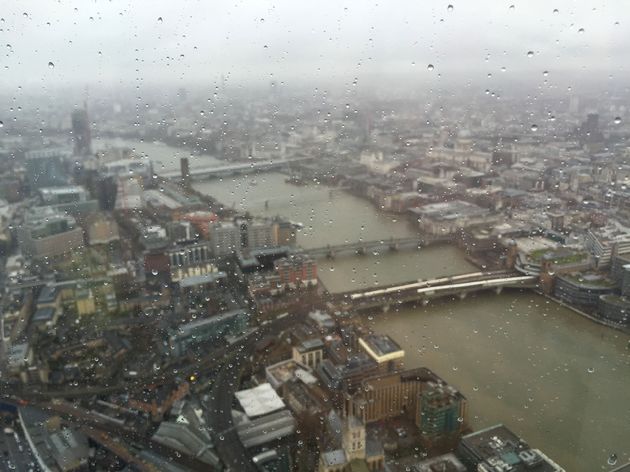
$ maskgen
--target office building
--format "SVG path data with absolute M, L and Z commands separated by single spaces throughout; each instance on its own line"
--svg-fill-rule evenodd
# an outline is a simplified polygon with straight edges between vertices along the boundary
M 416 422 L 420 430 L 422 442 L 428 447 L 441 440 L 457 440 L 466 426 L 467 404 L 465 397 L 453 387 L 439 382 L 428 382 L 423 388 L 417 405 Z
M 615 284 L 609 279 L 598 273 L 565 273 L 557 276 L 555 280 L 554 296 L 567 303 L 585 308 L 593 308 L 597 306 L 601 295 L 606 295 L 612 293 L 615 289 Z
M 17 231 L 18 240 L 22 254 L 26 256 L 38 259 L 46 257 L 58 257 L 76 250 L 84 246 L 83 230 L 77 225 L 76 221 L 72 216 L 64 214 L 50 207 L 34 207 L 26 213 L 23 224 Z
M 296 346 L 293 346 L 292 351 L 292 359 L 297 362 L 299 362 L 313 369 L 317 369 L 323 360 L 324 352 L 324 344 L 320 338 L 315 338 L 303 341 Z
M 26 153 L 25 157 L 26 179 L 31 191 L 44 187 L 63 186 L 68 184 L 67 173 L 65 169 L 64 162 L 68 154 L 65 151 L 57 149 L 46 149 L 48 150 L 31 151 Z
M 211 223 L 209 229 L 209 237 L 214 255 L 219 256 L 224 256 L 239 252 L 241 247 L 241 237 L 240 230 L 237 225 L 232 222 Z
M 43 205 L 50 206 L 59 211 L 69 213 L 75 215 L 81 215 L 97 211 L 98 209 L 98 201 L 90 198 L 89 194 L 82 186 L 62 186 L 58 187 L 45 187 L 39 189 L 39 194 Z
M 91 133 L 88 113 L 86 108 L 74 110 L 71 115 L 73 140 L 74 144 L 74 156 L 88 156 L 91 152 Z
M 457 449 L 457 454 L 468 468 L 468 470 L 482 472 L 508 471 L 513 472 L 565 472 L 562 468 L 539 450 L 530 448 L 526 442 L 503 425 L 497 425 L 468 435 L 463 437 Z
M 181 326 L 176 330 L 172 331 L 168 339 L 168 345 L 172 353 L 177 356 L 182 355 L 190 348 L 202 343 L 212 341 L 218 341 L 229 335 L 241 335 L 247 326 L 249 319 L 249 314 L 242 310 L 233 310 L 216 315 L 209 318 L 198 320 L 192 322 Z
M 434 235 L 444 235 L 453 234 L 459 230 L 478 225 L 485 225 L 497 223 L 498 219 L 496 216 L 491 214 L 489 210 L 468 202 L 459 200 L 437 203 L 425 205 L 421 207 L 410 210 L 418 219 L 420 230 L 426 233 Z

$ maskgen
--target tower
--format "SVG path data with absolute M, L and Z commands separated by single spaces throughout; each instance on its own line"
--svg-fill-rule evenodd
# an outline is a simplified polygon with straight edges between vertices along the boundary
M 342 441 L 342 447 L 348 458 L 351 461 L 355 459 L 365 459 L 366 455 L 366 436 L 365 425 L 361 420 L 354 416 L 349 416 L 344 419 Z
M 74 156 L 88 156 L 91 152 L 91 137 L 89 119 L 87 108 L 87 103 L 85 103 L 83 108 L 74 110 L 71 117 L 74 146 Z
M 189 161 L 187 157 L 182 157 L 180 160 L 180 169 L 182 182 L 182 186 L 186 188 L 190 186 L 190 176 Z

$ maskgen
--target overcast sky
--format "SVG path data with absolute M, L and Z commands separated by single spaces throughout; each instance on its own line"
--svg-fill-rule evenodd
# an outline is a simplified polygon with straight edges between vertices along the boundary
M 458 80 L 488 82 L 528 77 L 543 81 L 543 71 L 549 70 L 549 77 L 585 74 L 602 80 L 611 75 L 616 79 L 627 80 L 630 38 L 630 3 L 626 0 L 601 1 L 503 0 L 402 1 L 392 0 L 343 2 L 338 0 L 220 1 L 135 0 L 131 1 L 58 1 L 33 0 L 5 2 L 0 12 L 1 42 L 6 46 L 1 57 L 3 89 L 10 89 L 19 84 L 26 89 L 73 83 L 95 85 L 151 83 L 210 84 L 222 75 L 237 83 L 275 80 L 297 85 L 302 79 L 346 82 L 354 80 L 388 80 L 395 76 L 417 81 Z

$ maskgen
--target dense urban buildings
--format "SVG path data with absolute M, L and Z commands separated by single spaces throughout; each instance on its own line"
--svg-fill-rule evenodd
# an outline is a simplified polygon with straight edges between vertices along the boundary
M 630 458 L 630 144 L 630 93 L 621 45 L 629 42 L 621 5 L 574 2 L 556 9 L 540 2 L 499 6 L 482 1 L 439 5 L 435 2 L 344 5 L 324 0 L 316 5 L 195 5 L 157 0 L 153 5 L 8 5 L 0 22 L 5 43 L 0 113 L 0 463 L 1 471 L 492 472 L 628 471 Z

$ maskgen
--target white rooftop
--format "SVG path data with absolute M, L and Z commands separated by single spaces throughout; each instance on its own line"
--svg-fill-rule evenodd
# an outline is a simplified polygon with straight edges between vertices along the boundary
M 237 391 L 235 395 L 241 406 L 249 418 L 265 415 L 284 408 L 285 406 L 284 402 L 269 383 L 265 383 L 250 389 Z

